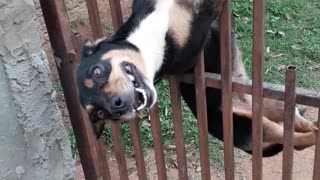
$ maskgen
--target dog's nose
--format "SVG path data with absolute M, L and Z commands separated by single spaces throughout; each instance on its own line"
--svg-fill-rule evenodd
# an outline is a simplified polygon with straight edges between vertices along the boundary
M 127 104 L 128 104 L 125 97 L 123 96 L 112 96 L 110 100 L 110 108 L 111 112 L 114 117 L 120 117 L 122 115 L 127 113 L 128 108 Z

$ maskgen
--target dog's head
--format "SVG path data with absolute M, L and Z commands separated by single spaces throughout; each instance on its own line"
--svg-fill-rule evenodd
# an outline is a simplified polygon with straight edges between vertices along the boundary
M 76 78 L 81 104 L 88 114 L 93 124 L 97 123 L 98 124 L 105 120 L 129 120 L 134 118 L 137 112 L 144 108 L 149 108 L 156 102 L 156 92 L 153 83 L 153 79 L 148 78 L 146 74 L 146 69 L 139 51 L 136 47 L 129 43 L 123 42 L 115 44 L 111 43 L 106 40 L 96 41 L 97 42 L 86 41 L 82 49 L 82 54 L 80 63 L 76 73 Z M 100 126 L 98 129 L 95 129 L 97 136 L 101 136 L 102 130 Z

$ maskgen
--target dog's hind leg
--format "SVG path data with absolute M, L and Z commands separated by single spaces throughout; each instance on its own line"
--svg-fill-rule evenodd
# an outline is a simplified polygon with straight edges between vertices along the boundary
M 283 126 L 267 119 L 268 118 L 264 118 L 263 121 L 263 140 L 266 142 L 276 143 L 283 144 L 283 140 L 284 130 Z M 293 145 L 296 147 L 300 147 L 305 148 L 310 146 L 315 145 L 316 141 L 317 132 L 315 131 L 311 131 L 313 132 L 300 133 L 302 132 L 294 132 L 293 135 Z
M 310 121 L 309 121 L 300 115 L 298 109 L 296 109 L 294 125 L 295 129 L 295 131 L 304 133 L 309 132 L 317 131 L 318 129 L 317 125 L 314 123 Z
M 318 129 L 317 122 L 313 122 L 309 121 L 304 118 L 296 111 L 295 120 L 295 131 L 300 132 L 309 132 L 318 131 Z M 295 146 L 294 149 L 300 151 L 310 146 Z
M 279 124 L 279 123 L 283 123 L 284 119 L 284 102 L 272 99 L 265 98 L 264 101 L 264 116 L 270 120 Z M 311 121 L 309 121 L 301 116 L 297 107 L 295 110 L 295 116 L 294 127 L 296 132 L 302 132 L 300 133 L 310 132 L 314 131 L 318 129 Z
M 263 117 L 263 142 L 272 143 L 283 144 L 284 126 L 283 128 L 282 122 L 277 123 L 265 117 Z M 316 137 L 317 131 L 311 131 L 313 132 L 302 133 L 298 132 L 294 132 L 293 135 L 293 145 L 295 146 L 308 147 L 316 144 Z M 245 111 L 237 109 L 236 108 L 235 112 L 239 115 L 247 117 L 252 120 L 252 113 L 249 111 Z

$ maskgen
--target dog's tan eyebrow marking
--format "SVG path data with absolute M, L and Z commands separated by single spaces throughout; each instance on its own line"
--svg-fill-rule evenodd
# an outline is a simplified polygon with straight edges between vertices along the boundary
M 94 87 L 94 83 L 92 79 L 85 79 L 84 84 L 85 87 L 89 88 L 93 88 Z
M 92 105 L 87 105 L 86 104 L 85 109 L 88 113 L 91 113 L 94 108 Z

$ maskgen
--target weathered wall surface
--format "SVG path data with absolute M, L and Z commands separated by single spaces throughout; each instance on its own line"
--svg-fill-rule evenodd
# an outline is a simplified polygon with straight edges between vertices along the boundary
M 64 0 L 66 4 L 67 12 L 68 10 L 69 20 L 71 22 L 80 21 L 84 19 L 89 19 L 85 0 Z M 37 27 L 40 34 L 41 42 L 43 47 L 49 46 L 49 40 L 46 29 L 40 6 L 39 0 L 33 0 L 35 4 L 36 10 L 36 16 L 35 18 L 38 23 L 38 27 Z
M 60 113 L 54 101 L 54 92 L 48 77 L 48 71 L 46 59 L 40 48 L 40 42 L 39 37 L 35 29 L 35 12 L 33 0 L 0 0 L 0 102 L 0 179 L 4 179 L 8 180 L 13 179 L 38 180 L 48 179 L 52 180 L 73 179 L 75 175 L 74 160 L 72 159 L 70 147 L 61 119 Z

